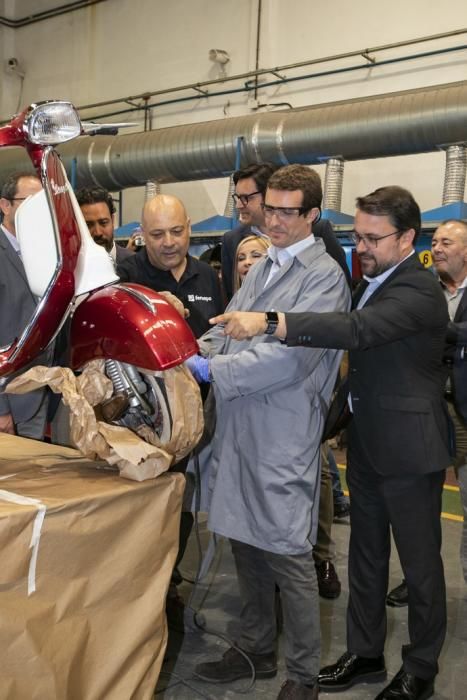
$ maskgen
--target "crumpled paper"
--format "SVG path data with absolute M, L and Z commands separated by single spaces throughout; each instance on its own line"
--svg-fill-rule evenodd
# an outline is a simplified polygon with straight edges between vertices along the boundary
M 104 374 L 104 360 L 95 360 L 87 364 L 80 375 L 76 376 L 70 368 L 35 366 L 11 381 L 6 388 L 7 393 L 23 394 L 46 385 L 55 393 L 61 393 L 64 404 L 70 408 L 70 426 L 71 440 L 85 457 L 93 460 L 100 459 L 119 469 L 121 476 L 138 481 L 155 478 L 192 451 L 201 438 L 204 424 L 201 398 L 198 386 L 189 371 L 182 365 L 160 373 L 164 381 L 172 418 L 172 434 L 169 442 L 161 444 L 156 434 L 146 426 L 136 433 L 124 427 L 109 424 L 96 418 L 94 407 L 112 396 L 113 388 L 112 381 Z

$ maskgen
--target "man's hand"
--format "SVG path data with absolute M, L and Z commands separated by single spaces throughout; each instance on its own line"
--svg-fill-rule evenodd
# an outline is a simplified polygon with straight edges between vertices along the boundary
M 210 319 L 211 324 L 224 324 L 224 335 L 230 335 L 233 339 L 241 340 L 255 336 L 264 334 L 267 327 L 266 317 L 264 312 L 244 312 L 237 311 L 226 313 Z M 287 331 L 286 330 L 285 317 L 283 313 L 278 313 L 279 323 L 274 336 L 285 339 Z
M 14 435 L 15 431 L 14 423 L 12 415 L 9 413 L 0 416 L 0 433 L 6 433 Z
M 140 241 L 142 240 L 142 232 L 140 229 L 136 229 L 131 235 L 127 243 L 126 248 L 134 252 L 136 252 L 140 249 L 141 245 Z
M 183 303 L 175 296 L 171 292 L 165 291 L 157 292 L 166 299 L 166 301 L 173 305 L 178 312 L 184 319 L 188 318 L 190 314 L 189 309 L 183 307 Z

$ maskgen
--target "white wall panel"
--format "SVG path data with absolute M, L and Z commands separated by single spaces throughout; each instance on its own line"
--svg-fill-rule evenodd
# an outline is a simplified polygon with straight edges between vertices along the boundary
M 232 56 L 226 72 L 235 75 L 255 68 L 257 0 L 109 0 L 95 6 L 22 28 L 0 30 L 3 59 L 15 54 L 25 68 L 22 103 L 53 97 L 69 99 L 80 105 L 207 80 L 217 75 L 217 67 L 207 59 L 209 48 L 222 48 Z M 467 27 L 467 1 L 447 0 L 440 5 L 423 0 L 393 0 L 382 4 L 369 0 L 333 0 L 262 0 L 260 68 L 309 60 Z M 260 103 L 290 102 L 294 107 L 415 88 L 467 79 L 467 49 L 450 54 L 323 77 L 259 90 Z M 440 205 L 444 166 L 443 153 L 372 160 L 346 164 L 342 208 L 352 213 L 355 198 L 379 185 L 397 183 L 412 189 L 424 210 Z M 153 110 L 153 128 L 251 113 L 246 93 L 162 106 Z M 163 186 L 163 190 L 176 192 L 185 199 L 194 221 L 222 211 L 227 190 L 226 180 Z M 456 37 L 376 54 L 378 60 L 467 43 L 467 33 Z M 2 73 L 0 115 L 5 118 L 16 109 L 20 86 L 19 78 Z M 143 194 L 139 191 L 125 197 L 125 221 L 138 217 Z M 355 65 L 362 60 L 351 58 L 295 71 L 296 75 Z M 140 112 L 118 117 L 143 123 Z M 16 17 L 21 16 L 21 2 L 16 3 Z M 226 83 L 211 90 L 228 89 Z M 38 1 L 37 11 L 44 9 Z

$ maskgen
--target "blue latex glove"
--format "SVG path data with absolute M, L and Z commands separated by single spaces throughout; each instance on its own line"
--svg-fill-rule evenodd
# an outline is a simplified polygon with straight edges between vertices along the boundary
M 208 359 L 200 356 L 201 355 L 193 355 L 185 361 L 185 365 L 190 371 L 195 379 L 199 383 L 204 382 L 208 383 L 212 381 L 212 378 L 210 370 L 210 363 Z

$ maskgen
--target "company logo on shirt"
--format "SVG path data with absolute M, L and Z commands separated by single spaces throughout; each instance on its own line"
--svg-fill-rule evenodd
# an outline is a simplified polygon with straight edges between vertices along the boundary
M 202 301 L 209 302 L 213 300 L 214 299 L 210 296 L 203 296 L 191 294 L 187 294 L 187 300 L 190 302 Z

